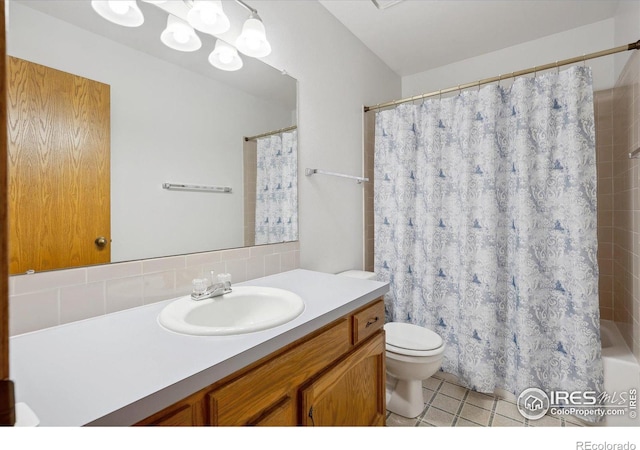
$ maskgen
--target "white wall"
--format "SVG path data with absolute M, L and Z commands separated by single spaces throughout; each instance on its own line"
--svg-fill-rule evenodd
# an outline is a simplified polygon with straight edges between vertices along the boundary
M 373 104 L 399 97 L 401 93 L 400 78 L 375 56 L 323 7 L 316 1 L 282 1 L 262 1 L 255 5 L 267 27 L 268 36 L 274 50 L 266 60 L 276 67 L 283 69 L 299 80 L 299 175 L 300 247 L 301 267 L 318 271 L 334 272 L 363 266 L 363 187 L 353 181 L 321 175 L 304 176 L 304 168 L 316 168 L 358 175 L 363 173 L 363 105 Z
M 111 88 L 111 212 L 112 262 L 224 248 L 242 247 L 244 240 L 243 232 L 244 218 L 243 203 L 242 136 L 253 135 L 291 125 L 291 111 L 268 104 L 262 100 L 208 78 L 132 49 L 24 6 L 11 2 L 8 42 L 8 54 L 108 84 Z M 163 182 L 232 186 L 233 194 L 167 191 L 161 188 Z
M 616 11 L 615 22 L 615 28 L 614 41 L 616 46 L 628 44 L 640 40 L 640 0 L 621 0 Z M 617 80 L 627 62 L 631 56 L 631 52 L 626 52 L 615 55 L 614 76 L 615 80 Z
M 446 88 L 524 69 L 614 47 L 614 18 L 602 21 L 510 47 L 402 78 L 402 96 L 407 97 Z M 588 61 L 587 64 L 593 68 L 594 90 L 610 89 L 615 83 L 615 77 L 613 56 Z

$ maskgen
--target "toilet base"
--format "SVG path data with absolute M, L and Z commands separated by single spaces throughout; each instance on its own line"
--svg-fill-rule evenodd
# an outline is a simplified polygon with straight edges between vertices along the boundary
M 387 404 L 387 409 L 391 412 L 407 418 L 415 418 L 423 411 L 424 407 L 422 387 L 422 380 L 397 380 L 394 388 L 388 397 Z

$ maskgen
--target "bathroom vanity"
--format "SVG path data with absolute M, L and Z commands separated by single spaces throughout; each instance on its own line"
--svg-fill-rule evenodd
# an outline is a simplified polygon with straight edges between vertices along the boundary
M 317 425 L 383 425 L 385 418 L 385 369 L 384 306 L 381 298 L 388 290 L 388 284 L 303 270 L 296 270 L 238 284 L 286 289 L 304 298 L 305 308 L 301 315 L 288 323 L 263 331 L 230 336 L 189 336 L 168 331 L 158 324 L 158 314 L 171 300 L 18 336 L 11 339 L 11 366 L 18 402 L 24 402 L 35 412 L 43 426 L 117 425 Z
M 298 425 L 344 425 L 351 426 L 384 425 L 385 413 L 385 396 L 384 333 L 382 329 L 384 318 L 384 305 L 382 299 L 378 299 L 316 331 L 251 365 L 138 423 L 138 425 L 164 425 L 175 426 L 208 425 L 230 426 L 243 425 L 281 426 Z

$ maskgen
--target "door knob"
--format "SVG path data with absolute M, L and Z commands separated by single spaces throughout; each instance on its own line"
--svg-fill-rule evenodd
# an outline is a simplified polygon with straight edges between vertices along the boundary
M 94 240 L 96 246 L 101 249 L 105 247 L 106 246 L 108 242 L 106 238 L 102 236 L 99 237 Z

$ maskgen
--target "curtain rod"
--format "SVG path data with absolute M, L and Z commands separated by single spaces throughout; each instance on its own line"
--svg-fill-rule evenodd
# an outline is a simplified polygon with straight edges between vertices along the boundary
M 528 74 L 555 68 L 566 65 L 610 55 L 613 54 L 631 50 L 640 50 L 640 39 L 636 42 L 609 49 L 559 61 L 514 72 L 509 74 L 496 76 L 448 88 L 398 100 L 391 101 L 373 106 L 364 106 L 364 112 L 380 109 L 439 95 L 488 84 L 506 79 L 513 78 Z
M 282 133 L 295 130 L 298 127 L 295 125 L 293 126 L 284 128 L 272 131 L 257 135 L 248 137 L 244 137 L 244 140 L 248 142 L 248 141 L 255 140 L 259 138 L 270 136 L 276 134 Z

